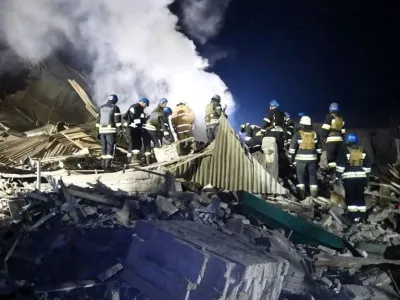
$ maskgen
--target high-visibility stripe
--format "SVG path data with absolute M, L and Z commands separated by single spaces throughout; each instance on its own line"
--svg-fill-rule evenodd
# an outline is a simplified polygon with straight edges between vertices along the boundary
M 363 170 L 367 173 L 371 172 L 371 168 L 369 168 L 363 167 Z
M 296 150 L 297 149 L 290 148 L 289 151 L 290 154 L 294 154 Z
M 114 113 L 114 116 L 120 116 L 122 114 L 120 113 Z
M 346 132 L 345 128 L 344 130 L 343 128 L 341 131 L 342 134 L 345 134 Z
M 358 207 L 356 206 L 347 206 L 347 210 L 350 212 L 357 212 L 358 211 Z
M 297 160 L 304 160 L 306 161 L 311 160 L 315 160 L 317 159 L 317 155 L 315 154 L 297 154 L 295 158 Z
M 322 129 L 328 130 L 332 127 L 328 124 L 323 124 L 322 127 Z
M 313 191 L 318 190 L 318 185 L 310 185 L 310 190 L 315 190 Z
M 271 123 L 271 121 L 267 118 L 262 119 L 266 122 Z
M 300 189 L 304 189 L 305 187 L 305 185 L 303 184 L 297 184 L 296 187 Z
M 96 127 L 100 127 L 101 126 L 98 122 L 96 125 Z
M 113 155 L 108 154 L 106 155 L 101 155 L 101 158 L 104 159 L 112 159 L 113 157 Z
M 342 179 L 355 178 L 366 178 L 367 176 L 365 172 L 363 171 L 357 171 L 353 172 L 347 172 L 343 173 L 342 178 Z
M 328 136 L 327 141 L 328 142 L 334 142 L 343 141 L 343 138 L 340 136 Z
M 344 172 L 345 168 L 346 167 L 336 166 L 336 171 L 341 173 Z
M 357 206 L 357 210 L 360 212 L 366 212 L 366 206 Z
M 322 149 L 316 149 L 316 151 L 319 155 L 320 154 L 322 153 Z
M 336 168 L 337 165 L 336 162 L 331 162 L 327 164 L 329 165 L 328 166 L 331 168 Z

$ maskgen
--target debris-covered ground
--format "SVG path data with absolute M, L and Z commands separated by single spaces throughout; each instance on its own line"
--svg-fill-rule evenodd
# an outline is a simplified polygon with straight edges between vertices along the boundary
M 3 265 L 1 275 L 1 293 L 11 299 L 99 299 L 226 299 L 235 294 L 237 299 L 312 299 L 395 299 L 399 298 L 400 268 L 400 236 L 398 231 L 400 194 L 395 187 L 371 181 L 367 195 L 369 215 L 366 224 L 349 224 L 344 217 L 343 198 L 334 192 L 331 198 L 308 198 L 299 202 L 280 196 L 261 199 L 249 193 L 217 190 L 210 186 L 202 187 L 189 183 L 178 183 L 158 186 L 154 192 L 131 194 L 114 191 L 99 183 L 88 188 L 82 188 L 75 185 L 66 186 L 63 181 L 42 183 L 38 192 L 36 179 L 2 178 L 0 186 L 1 202 L 1 252 Z

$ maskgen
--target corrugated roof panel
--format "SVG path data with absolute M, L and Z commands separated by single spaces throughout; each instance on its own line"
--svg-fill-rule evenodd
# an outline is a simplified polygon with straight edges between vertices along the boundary
M 221 118 L 216 139 L 210 147 L 214 148 L 211 156 L 200 158 L 194 161 L 184 164 L 177 168 L 175 173 L 176 177 L 181 178 L 204 185 L 211 183 L 213 186 L 230 190 L 244 190 L 252 193 L 261 194 L 284 194 L 285 190 L 258 162 L 255 158 L 246 152 L 238 138 L 238 137 L 225 118 Z

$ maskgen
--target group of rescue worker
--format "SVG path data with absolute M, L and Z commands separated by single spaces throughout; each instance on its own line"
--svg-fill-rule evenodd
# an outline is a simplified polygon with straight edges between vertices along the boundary
M 289 113 L 280 111 L 278 101 L 272 100 L 269 104 L 269 110 L 264 119 L 262 127 L 248 123 L 241 124 L 240 130 L 245 136 L 245 143 L 248 147 L 250 154 L 261 150 L 263 137 L 275 137 L 279 161 L 279 176 L 283 177 L 289 174 L 281 174 L 288 169 L 280 167 L 286 162 L 291 166 L 295 167 L 295 171 L 297 182 L 296 188 L 300 199 L 304 199 L 308 190 L 312 197 L 318 197 L 318 186 L 317 173 L 323 146 L 326 152 L 328 168 L 322 171 L 327 174 L 332 184 L 344 186 L 348 217 L 353 221 L 359 222 L 365 217 L 366 209 L 364 194 L 364 189 L 367 184 L 368 175 L 371 171 L 371 160 L 363 148 L 359 145 L 357 133 L 346 133 L 343 118 L 339 112 L 339 105 L 333 102 L 329 107 L 329 112 L 326 116 L 320 134 L 314 129 L 311 118 L 302 112 L 298 114 L 298 124 L 292 120 Z
M 173 129 L 177 135 L 177 139 L 181 141 L 186 139 L 190 142 L 193 137 L 193 131 L 195 120 L 193 112 L 185 102 L 178 103 L 174 109 L 169 108 L 167 98 L 161 98 L 157 107 L 148 115 L 144 110 L 149 106 L 150 102 L 147 98 L 142 98 L 136 103 L 130 106 L 128 110 L 122 116 L 117 103 L 119 98 L 115 95 L 110 95 L 106 104 L 101 106 L 98 114 L 96 126 L 98 129 L 98 137 L 101 143 L 102 151 L 102 161 L 104 170 L 107 171 L 111 170 L 111 163 L 114 157 L 116 138 L 124 129 L 128 140 L 127 159 L 126 166 L 140 164 L 140 154 L 144 148 L 144 160 L 146 164 L 151 164 L 154 160 L 152 148 L 159 148 L 165 143 L 167 144 L 176 141 L 170 127 L 169 118 L 170 116 Z M 188 143 L 190 147 L 194 143 Z

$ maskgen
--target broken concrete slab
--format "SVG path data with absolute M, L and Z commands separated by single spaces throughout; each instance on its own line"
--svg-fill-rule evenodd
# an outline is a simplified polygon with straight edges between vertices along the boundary
M 264 164 L 269 174 L 275 179 L 277 179 L 278 175 L 279 168 L 278 159 L 278 151 L 276 141 L 277 140 L 273 137 L 264 137 L 262 141 L 262 147 L 261 147 L 264 154 Z
M 180 143 L 173 143 L 169 145 L 164 145 L 160 148 L 153 148 L 154 154 L 156 159 L 158 163 L 173 161 L 179 157 L 179 147 Z
M 273 257 L 267 253 L 217 230 L 207 226 L 184 221 L 153 221 L 149 222 L 139 221 L 136 226 L 136 234 L 125 261 L 125 268 L 129 272 L 122 271 L 121 277 L 132 285 L 137 284 L 138 280 L 148 282 L 147 287 L 140 286 L 141 290 L 156 300 L 173 300 L 188 299 L 192 300 L 215 299 L 237 299 L 239 294 L 246 295 L 248 299 L 278 299 L 282 288 L 283 277 L 286 273 L 288 265 L 285 261 Z M 162 290 L 162 299 L 159 294 Z

